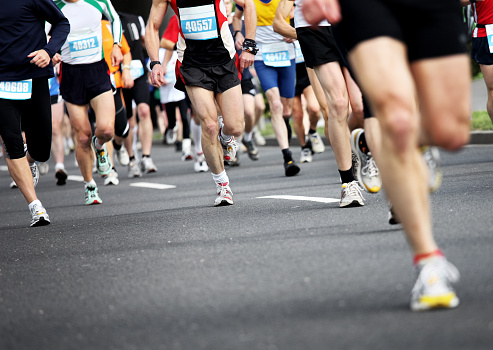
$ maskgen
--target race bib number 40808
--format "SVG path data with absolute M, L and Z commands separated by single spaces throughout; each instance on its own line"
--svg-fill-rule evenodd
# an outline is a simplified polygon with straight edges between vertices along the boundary
M 32 94 L 32 81 L 30 78 L 29 80 L 19 81 L 0 81 L 0 98 L 4 99 L 15 100 L 27 100 L 31 98 Z
M 208 40 L 218 38 L 216 18 L 214 5 L 210 4 L 211 5 L 205 5 L 187 8 L 179 8 L 181 29 L 185 38 L 185 39 L 196 40 Z

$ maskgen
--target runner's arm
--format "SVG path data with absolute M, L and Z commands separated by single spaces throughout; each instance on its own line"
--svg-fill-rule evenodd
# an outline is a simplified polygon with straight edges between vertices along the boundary
M 290 13 L 293 7 L 294 3 L 292 0 L 281 0 L 276 11 L 275 17 L 273 23 L 273 27 L 274 31 L 278 33 L 287 38 L 297 39 L 296 31 L 286 20 Z
M 245 29 L 245 40 L 249 39 L 254 42 L 255 38 L 256 30 L 257 19 L 256 8 L 253 0 L 236 0 L 236 3 L 243 8 L 244 15 Z M 240 67 L 242 70 L 253 65 L 255 58 L 253 54 L 246 51 L 242 51 L 240 58 Z
M 304 0 L 302 11 L 308 23 L 316 25 L 324 19 L 328 19 L 329 23 L 334 24 L 338 23 L 341 19 L 341 15 L 340 8 L 338 0 Z
M 168 6 L 167 0 L 153 0 L 148 21 L 146 28 L 145 41 L 145 45 L 149 56 L 150 62 L 159 61 L 159 48 L 160 46 L 159 29 L 161 25 Z M 161 64 L 156 64 L 151 71 L 150 76 L 152 84 L 157 87 L 160 87 L 164 81 L 163 68 Z

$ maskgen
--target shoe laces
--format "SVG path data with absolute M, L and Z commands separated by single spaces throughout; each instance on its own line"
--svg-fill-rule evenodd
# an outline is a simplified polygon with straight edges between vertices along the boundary
M 373 158 L 374 157 L 369 156 L 365 165 L 363 166 L 361 171 L 362 175 L 367 175 L 371 178 L 376 177 L 379 175 L 379 170 Z
M 346 186 L 345 187 L 343 183 L 344 192 L 344 196 L 358 196 L 364 199 L 359 185 L 356 180 L 351 182 L 346 184 Z
M 413 288 L 412 293 L 417 292 L 421 289 L 423 285 L 429 285 L 433 283 L 439 282 L 440 279 L 448 285 L 456 282 L 460 279 L 460 274 L 456 267 L 452 264 L 444 257 L 433 257 L 435 258 L 430 258 L 430 260 L 422 264 L 417 266 L 419 273 L 417 282 Z
M 217 185 L 218 196 L 225 197 L 229 192 L 231 195 L 233 194 L 229 186 L 230 185 Z

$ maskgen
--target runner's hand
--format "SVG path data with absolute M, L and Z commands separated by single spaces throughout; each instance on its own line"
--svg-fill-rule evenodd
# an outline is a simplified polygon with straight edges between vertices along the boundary
M 111 54 L 111 62 L 112 66 L 116 67 L 120 65 L 123 60 L 123 56 L 120 48 L 118 45 L 114 45 Z
M 240 68 L 243 72 L 243 69 L 249 67 L 253 65 L 255 58 L 256 57 L 252 54 L 248 52 L 244 51 L 243 50 L 240 56 Z
M 134 81 L 131 76 L 130 71 L 129 69 L 123 69 L 122 73 L 122 77 L 123 87 L 129 89 L 131 89 L 134 85 Z
M 323 19 L 327 19 L 331 24 L 335 24 L 341 20 L 341 16 L 339 4 L 338 0 L 304 0 L 302 11 L 306 20 L 312 25 L 316 25 L 322 21 Z
M 45 68 L 50 63 L 51 59 L 49 55 L 45 50 L 41 49 L 42 50 L 35 51 L 29 54 L 27 57 L 34 58 L 29 62 L 36 65 L 41 68 Z
M 240 50 L 242 49 L 242 45 L 245 39 L 242 33 L 240 32 L 239 31 L 236 35 L 235 40 L 235 46 L 236 50 Z
M 150 74 L 150 76 L 151 84 L 156 87 L 161 87 L 165 80 L 165 74 L 162 65 L 158 64 L 155 64 Z
M 53 65 L 54 66 L 55 66 L 59 63 L 61 62 L 61 55 L 58 53 L 56 53 L 52 59 Z

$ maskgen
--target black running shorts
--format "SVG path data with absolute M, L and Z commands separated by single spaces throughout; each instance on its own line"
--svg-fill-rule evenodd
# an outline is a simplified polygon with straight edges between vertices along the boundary
M 296 66 L 296 79 L 295 92 L 295 96 L 300 96 L 307 87 L 311 85 L 307 72 L 306 68 L 305 63 L 297 63 Z
M 317 29 L 312 29 L 308 27 L 304 27 L 296 28 L 297 35 L 303 55 L 305 61 L 306 67 L 313 68 L 327 63 L 340 61 L 342 65 L 346 65 L 337 46 L 330 26 L 324 26 Z
M 487 37 L 477 37 L 472 39 L 472 43 L 471 56 L 473 60 L 479 64 L 484 65 L 493 65 L 493 54 L 489 50 L 488 40 Z
M 402 42 L 407 46 L 409 60 L 411 61 L 455 54 L 466 53 L 467 36 L 462 17 L 462 12 L 458 1 L 451 0 L 340 0 L 342 16 L 340 32 L 344 39 L 345 46 L 349 51 L 361 42 L 384 36 L 393 38 Z
M 61 95 L 65 101 L 77 105 L 87 105 L 94 98 L 108 91 L 112 91 L 112 87 L 108 72 L 108 67 L 104 59 L 95 63 L 71 65 L 66 63 L 62 63 L 62 70 L 60 88 Z

